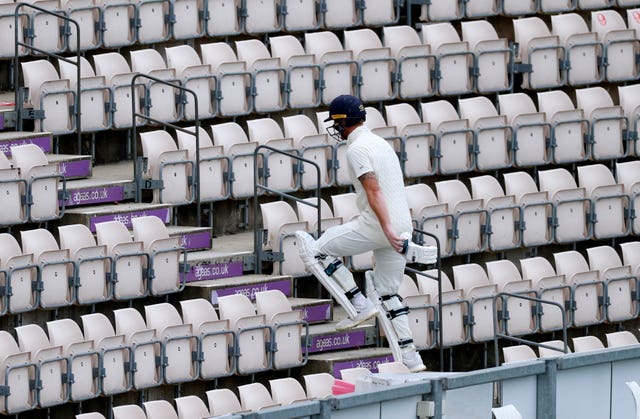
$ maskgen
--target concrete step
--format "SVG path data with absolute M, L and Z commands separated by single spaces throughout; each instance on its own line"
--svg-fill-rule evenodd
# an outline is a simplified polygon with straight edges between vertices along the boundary
M 180 237 L 180 243 L 185 247 L 187 251 L 198 251 L 210 249 L 212 244 L 212 229 L 209 227 L 174 226 L 173 226 L 166 226 L 170 237 Z
M 65 176 L 67 180 L 87 178 L 92 176 L 92 159 L 90 155 L 76 155 L 54 154 L 47 154 L 47 158 L 50 164 L 57 164 L 59 173 Z
M 187 284 L 181 295 L 183 299 L 204 298 L 216 305 L 218 297 L 235 294 L 245 294 L 249 299 L 254 300 L 256 292 L 271 290 L 279 290 L 289 298 L 293 294 L 292 277 L 288 276 L 270 275 L 242 274 L 241 263 L 228 262 L 212 265 L 201 265 L 195 268 L 195 274 L 192 265 L 190 264 L 191 269 L 187 275 Z M 199 277 L 215 276 L 215 279 L 193 280 L 193 275 L 199 275 Z
M 335 327 L 336 321 L 327 323 L 310 325 L 309 333 L 308 350 L 310 354 L 314 354 L 366 347 L 375 344 L 375 336 L 376 330 L 374 324 L 363 324 L 346 332 L 336 332 Z M 334 314 L 338 310 L 334 308 Z
M 340 371 L 345 368 L 364 367 L 373 372 L 377 372 L 377 365 L 381 363 L 392 362 L 394 361 L 390 348 L 363 348 L 343 351 L 331 352 L 310 355 L 307 365 L 302 370 L 302 374 L 307 374 L 324 372 L 332 374 L 335 378 L 341 378 Z
M 50 153 L 52 150 L 52 134 L 47 132 L 33 132 L 11 131 L 0 132 L 0 152 L 4 153 L 8 156 L 10 156 L 10 150 L 12 146 L 28 144 L 36 144 L 46 153 Z M 0 129 L 2 129 L 2 124 L 4 123 L 1 116 L 0 117 Z M 0 107 L 0 116 L 2 113 L 2 107 Z
M 187 281 L 191 283 L 214 280 L 242 275 L 245 270 L 245 266 L 248 266 L 253 254 L 253 232 L 244 232 L 237 234 L 229 235 L 213 238 L 211 246 L 208 250 L 189 252 L 187 259 L 190 268 L 187 277 Z M 206 287 L 208 283 L 199 286 Z
M 303 313 L 303 318 L 310 324 L 310 328 L 318 326 L 332 320 L 333 316 L 333 301 L 329 299 L 297 298 L 292 297 L 288 299 L 293 310 L 301 310 Z
M 133 167 L 131 161 L 124 161 L 118 163 L 94 166 L 90 178 L 67 181 L 66 185 L 67 191 L 67 199 L 65 202 L 65 207 L 74 207 L 83 205 L 117 203 L 127 200 L 131 200 L 135 198 L 135 187 L 133 181 Z
M 124 203 L 122 204 L 101 205 L 86 207 L 78 207 L 66 209 L 62 222 L 64 224 L 83 224 L 89 227 L 90 230 L 95 233 L 95 226 L 97 223 L 115 220 L 123 222 L 130 230 L 132 228 L 131 219 L 138 217 L 154 215 L 161 219 L 165 224 L 169 224 L 171 221 L 173 206 L 166 204 L 132 203 Z

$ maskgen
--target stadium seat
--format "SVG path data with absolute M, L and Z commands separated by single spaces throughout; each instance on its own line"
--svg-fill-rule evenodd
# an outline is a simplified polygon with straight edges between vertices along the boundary
M 598 9 L 602 9 L 610 7 L 613 7 L 615 0 L 578 0 L 578 8 L 582 10 Z
M 343 223 L 347 223 L 360 215 L 356 202 L 356 193 L 343 193 L 345 194 L 332 195 L 331 197 L 334 216 L 342 219 Z M 369 251 L 361 254 L 351 256 L 347 258 L 349 267 L 350 269 L 358 271 L 365 271 L 373 268 L 373 252 Z
M 86 341 L 79 326 L 74 320 L 68 319 L 62 319 L 47 322 L 48 335 L 52 346 L 62 347 L 62 353 L 69 358 L 69 368 L 68 373 L 72 375 L 73 379 L 69 384 L 70 399 L 73 401 L 81 401 L 97 397 L 100 393 L 99 380 L 98 374 L 94 374 L 94 371 L 98 369 L 100 364 L 100 354 L 98 349 L 93 347 L 93 341 Z
M 565 53 L 564 48 L 560 43 L 559 37 L 552 35 L 544 21 L 538 17 L 531 17 L 522 19 L 513 19 L 515 42 L 520 46 L 516 53 L 516 60 L 524 66 L 522 88 L 527 89 L 542 90 L 562 86 L 565 82 L 565 74 L 559 63 L 564 59 Z M 522 0 L 513 1 L 522 3 Z
M 26 43 L 38 49 L 51 53 L 60 53 L 67 47 L 66 36 L 63 36 L 64 32 L 61 28 L 66 28 L 67 23 L 53 14 L 64 15 L 64 11 L 61 9 L 59 1 L 49 1 L 37 2 L 34 0 L 28 2 L 44 9 L 55 14 L 47 13 L 36 9 L 24 8 L 20 11 L 28 15 L 28 24 L 25 33 L 31 36 L 25 36 Z M 42 53 L 30 49 L 31 54 L 41 55 Z
M 171 403 L 165 400 L 151 400 L 143 403 L 144 408 L 147 418 L 148 419 L 179 419 L 179 418 L 175 409 Z
M 441 0 L 443 1 L 425 3 L 421 7 L 421 14 L 419 18 L 422 21 L 436 22 L 437 21 L 445 21 L 458 20 L 463 17 L 464 7 L 462 3 L 458 0 Z
M 31 229 L 20 232 L 23 254 L 33 254 L 34 260 L 40 267 L 39 272 L 38 297 L 40 308 L 57 308 L 73 304 L 75 300 L 75 288 L 74 284 L 75 272 L 75 264 L 70 258 L 68 249 L 60 249 L 52 233 L 44 229 Z
M 639 121 L 640 117 L 639 113 L 640 109 L 640 85 L 634 84 L 636 85 L 622 86 L 618 86 L 619 105 L 623 108 L 627 121 L 627 130 L 635 136 L 636 140 L 630 140 L 628 144 L 628 154 L 631 155 L 640 156 L 640 143 L 637 139 L 640 126 Z
M 304 222 L 299 222 L 296 214 L 290 204 L 284 201 L 275 201 L 268 203 L 260 204 L 264 233 L 267 237 L 265 246 L 275 252 L 281 253 L 283 259 L 276 264 L 275 269 L 280 275 L 286 275 L 303 276 L 307 275 L 305 266 L 301 259 L 300 259 L 295 232 L 299 230 L 308 231 L 308 224 Z
M 335 379 L 330 373 L 315 373 L 313 374 L 307 374 L 303 376 L 305 384 L 306 393 L 308 398 L 322 399 L 332 395 L 332 386 L 334 385 Z
M 640 242 L 635 241 L 633 242 L 621 243 L 620 245 L 623 258 L 624 265 L 628 265 L 632 267 L 632 272 L 637 276 L 640 272 Z
M 503 3 L 499 0 L 468 0 L 464 5 L 465 17 L 472 19 L 478 18 L 482 18 L 490 16 L 494 16 L 500 14 L 500 9 Z
M 162 366 L 160 362 L 160 358 L 162 351 L 162 343 L 156 339 L 156 331 L 152 329 L 148 329 L 142 316 L 136 309 L 132 308 L 113 310 L 115 322 L 115 334 L 124 336 L 125 344 L 132 348 L 132 352 L 131 363 L 135 365 L 133 372 L 133 382 L 134 388 L 138 390 L 146 388 L 158 386 L 163 382 Z
M 521 217 L 521 207 L 516 201 L 514 195 L 506 196 L 501 186 L 495 177 L 487 175 L 470 178 L 472 198 L 482 200 L 484 209 L 487 211 L 487 224 L 485 230 L 487 236 L 488 246 L 491 251 L 498 251 L 506 249 L 511 249 L 519 247 L 521 242 L 519 226 L 519 221 Z
M 452 267 L 455 285 L 455 289 L 463 290 L 463 296 L 469 303 L 469 310 L 467 314 L 470 325 L 470 337 L 472 342 L 482 342 L 491 340 L 495 337 L 494 327 L 493 299 L 497 292 L 498 288 L 496 284 L 491 284 L 484 269 L 478 264 L 470 263 L 472 264 L 456 265 Z
M 502 348 L 504 361 L 504 364 L 524 361 L 535 360 L 538 358 L 534 351 L 529 346 L 525 345 L 513 345 L 515 346 L 504 347 Z
M 539 111 L 544 114 L 547 122 L 551 124 L 551 145 L 552 161 L 556 164 L 562 164 L 578 162 L 586 160 L 589 154 L 589 146 L 585 140 L 589 133 L 589 123 L 585 118 L 583 109 L 576 109 L 572 101 L 566 93 L 560 90 L 544 92 L 537 92 L 538 107 Z
M 527 172 L 513 172 L 504 174 L 505 194 L 515 196 L 515 200 L 521 207 L 519 227 L 521 230 L 521 244 L 526 247 L 550 244 L 553 240 L 553 230 L 550 221 L 553 214 L 553 205 L 549 198 L 548 192 L 539 190 L 533 178 Z
M 315 0 L 302 0 L 295 2 L 286 2 L 280 6 L 285 8 L 286 13 L 283 12 L 281 16 L 282 21 L 282 29 L 287 32 L 310 31 L 319 29 L 321 22 L 318 13 L 317 4 Z
M 616 165 L 616 179 L 618 184 L 624 184 L 624 192 L 629 196 L 630 202 L 630 215 L 633 211 L 637 212 L 640 211 L 640 162 L 636 161 L 628 161 L 630 162 L 618 163 Z M 630 220 L 633 234 L 640 235 L 640 217 L 635 217 Z
M 286 107 L 286 97 L 282 91 L 282 86 L 286 78 L 286 70 L 278 57 L 272 58 L 266 46 L 260 41 L 256 39 L 248 39 L 250 40 L 235 41 L 237 56 L 239 61 L 244 61 L 248 70 L 252 73 L 252 84 L 251 93 L 253 96 L 253 112 L 260 113 L 265 113 L 283 111 Z
M 76 25 L 67 23 L 67 30 L 66 49 L 69 51 L 85 51 L 101 47 L 101 38 L 99 30 L 101 17 L 100 8 L 93 0 L 64 0 L 60 2 L 60 7 L 65 13 L 67 17 L 75 21 L 79 30 L 76 29 Z M 79 39 L 79 45 L 77 42 L 78 37 Z M 77 32 L 80 34 L 77 38 Z
M 205 402 L 197 396 L 193 395 L 187 395 L 175 399 L 177 413 L 179 418 L 183 419 L 190 418 L 207 418 L 212 416 Z
M 371 372 L 367 368 L 361 367 L 356 367 L 352 368 L 345 368 L 340 371 L 342 380 L 355 385 L 360 377 L 361 377 Z M 273 388 L 272 391 L 273 394 Z
M 558 13 L 563 13 L 575 10 L 577 5 L 577 0 L 540 0 L 539 7 L 539 11 L 542 13 L 554 15 Z
M 254 175 L 254 152 L 258 143 L 253 142 L 249 142 L 244 130 L 234 121 L 210 126 L 211 132 L 211 137 L 215 146 L 222 146 L 224 156 L 229 158 L 228 166 L 224 169 L 229 180 L 230 194 L 232 198 L 245 198 L 254 195 L 254 189 L 253 179 Z
M 266 1 L 260 0 L 243 0 L 243 5 L 244 11 L 242 15 L 243 21 L 243 32 L 249 35 L 258 35 L 266 33 L 279 32 L 282 26 L 280 13 L 282 2 L 275 0 L 270 0 Z
M 440 246 L 440 253 L 441 257 L 447 257 L 453 255 L 453 237 L 451 233 L 453 230 L 454 216 L 450 211 L 447 203 L 440 203 L 432 189 L 427 184 L 420 184 L 409 185 L 405 187 L 406 194 L 414 225 L 419 229 L 423 231 L 427 231 L 437 236 Z M 426 245 L 435 245 L 435 240 L 428 236 L 423 236 L 422 239 Z
M 204 299 L 180 300 L 183 324 L 191 324 L 194 336 L 198 336 L 199 342 L 199 367 L 200 377 L 205 380 L 226 376 L 233 374 L 234 362 L 231 352 L 234 340 L 234 334 L 229 328 L 229 321 L 225 319 L 219 319 L 217 314 L 210 302 Z
M 568 327 L 572 324 L 570 314 L 564 303 L 571 300 L 571 288 L 565 282 L 565 277 L 562 275 L 557 275 L 555 270 L 549 261 L 542 257 L 532 257 L 534 258 L 521 259 L 520 263 L 523 280 L 531 280 L 533 289 L 537 291 L 539 299 L 551 302 L 559 305 L 560 307 L 551 304 L 539 303 L 537 314 L 539 316 L 538 325 L 539 331 L 544 333 L 559 330 L 563 328 L 563 312 L 564 314 L 564 326 Z
M 375 32 L 369 28 L 349 30 L 344 31 L 344 49 L 353 51 L 353 56 L 358 62 L 358 68 L 357 79 L 358 83 L 357 94 L 362 102 L 377 102 L 395 99 L 396 93 L 396 85 L 393 75 L 397 70 L 397 64 L 395 58 L 391 56 L 390 48 L 385 48 Z
M 438 160 L 438 168 L 437 170 L 439 174 L 447 175 L 471 171 L 474 166 L 474 156 L 472 152 L 474 144 L 474 138 L 473 131 L 469 127 L 468 120 L 460 118 L 452 105 L 447 101 L 441 100 L 439 101 L 433 101 L 421 104 L 421 109 L 422 121 L 427 124 L 432 128 L 432 132 L 436 133 L 436 152 Z
M 170 20 L 164 17 L 169 14 L 171 6 L 171 1 L 167 0 L 143 0 L 137 4 L 136 10 L 137 26 L 137 42 L 141 44 L 153 44 L 168 41 L 171 35 L 171 24 Z
M 333 30 L 347 28 L 355 26 L 361 21 L 356 6 L 356 1 L 352 0 L 345 1 L 343 0 L 323 0 L 320 12 L 322 16 L 322 26 L 326 29 Z
M 269 382 L 273 403 L 284 406 L 297 402 L 307 400 L 307 397 L 303 387 L 295 378 L 287 377 L 286 378 L 274 379 L 269 380 Z
M 27 182 L 20 177 L 20 172 L 18 168 L 13 168 L 11 163 L 4 153 L 0 153 L 0 194 L 4 199 L 3 211 L 0 214 L 0 225 L 7 226 L 26 223 L 28 220 L 28 215 L 25 196 L 27 188 Z
M 68 134 L 75 130 L 76 121 L 71 114 L 71 107 L 74 101 L 69 79 L 61 80 L 53 64 L 45 60 L 36 60 L 34 61 L 24 61 L 20 62 L 25 92 L 24 107 L 32 109 L 36 116 L 34 127 L 35 131 L 48 131 L 56 135 Z
M 507 124 L 507 116 L 499 115 L 493 103 L 483 95 L 466 99 L 460 99 L 458 102 L 460 118 L 468 121 L 468 127 L 474 131 L 473 158 L 475 169 L 481 171 L 500 169 L 511 167 L 513 163 L 513 158 L 511 146 L 512 140 L 512 127 Z
M 243 375 L 250 374 L 269 369 L 271 365 L 271 356 L 266 345 L 270 335 L 270 328 L 266 323 L 264 315 L 257 315 L 253 306 L 247 297 L 241 294 L 218 297 L 218 305 L 221 318 L 229 321 L 231 330 L 236 331 L 237 340 L 236 357 L 236 373 Z
M 113 419 L 148 419 L 143 409 L 139 405 L 129 404 L 131 405 L 114 406 L 112 409 L 113 415 Z
M 167 67 L 174 68 L 176 72 L 175 76 L 184 88 L 189 89 L 193 91 L 197 99 L 190 94 L 185 94 L 182 106 L 182 119 L 190 121 L 196 118 L 195 106 L 196 99 L 198 103 L 198 119 L 205 119 L 213 117 L 217 114 L 218 108 L 218 101 L 213 97 L 212 92 L 217 92 L 216 78 L 213 72 L 212 66 L 208 63 L 203 63 L 195 50 L 188 44 L 165 48 L 165 52 Z M 246 95 L 244 94 L 232 100 L 241 101 Z M 210 44 L 202 45 L 201 48 L 205 57 L 205 46 Z
M 104 371 L 99 376 L 101 393 L 107 396 L 126 392 L 131 390 L 133 384 L 132 379 L 131 361 L 132 349 L 125 344 L 124 336 L 120 335 L 115 335 L 115 331 L 109 319 L 103 313 L 94 313 L 81 316 L 85 340 L 93 341 L 94 349 L 100 352 L 101 367 Z
M 74 415 L 76 419 L 105 419 L 104 415 L 100 413 L 96 412 L 92 412 L 90 413 L 86 413 Z
M 136 42 L 137 31 L 134 25 L 136 12 L 136 3 L 132 1 L 108 0 L 97 1 L 101 6 L 102 21 L 101 38 L 103 48 L 112 49 L 132 45 Z
M 461 42 L 460 37 L 451 23 L 446 23 L 422 24 L 420 32 L 424 44 L 430 45 L 431 51 L 437 58 L 436 76 L 437 80 L 437 90 L 439 95 L 444 96 L 459 95 L 474 92 L 474 81 L 471 75 L 471 70 L 474 66 L 474 56 L 467 42 Z
M 320 93 L 318 89 L 320 77 L 320 65 L 315 63 L 315 56 L 312 54 L 307 54 L 299 40 L 291 35 L 285 35 L 281 36 L 269 37 L 269 42 L 271 50 L 271 55 L 275 58 L 279 58 L 282 65 L 287 69 L 285 83 L 285 91 L 287 104 L 289 109 L 310 108 L 317 107 L 320 103 Z
M 206 392 L 211 415 L 220 416 L 230 414 L 239 413 L 243 411 L 243 409 L 235 393 L 227 388 L 219 388 L 221 389 L 210 390 Z
M 554 239 L 555 243 L 567 243 L 577 241 L 587 240 L 593 235 L 588 214 L 590 210 L 590 200 L 584 187 L 579 188 L 573 176 L 564 168 L 557 168 L 538 172 L 540 191 L 546 191 L 554 206 L 553 213 Z
M 635 80 L 638 78 L 638 64 L 635 58 L 640 47 L 635 30 L 631 29 L 627 29 L 623 17 L 615 10 L 599 10 L 591 12 L 591 31 L 598 33 L 598 39 L 604 45 L 605 76 L 607 81 L 616 83 L 617 82 Z M 601 3 L 605 2 L 610 3 L 610 0 L 581 0 Z
M 431 76 L 435 68 L 436 59 L 431 53 L 430 45 L 424 45 L 416 31 L 410 26 L 399 25 L 383 27 L 383 39 L 384 47 L 389 48 L 392 56 L 396 59 L 398 79 L 397 94 L 399 99 L 406 100 L 433 96 L 435 92 L 435 87 Z
M 6 41 L 0 44 L 0 58 L 9 58 L 14 57 L 16 41 L 15 36 L 15 14 L 16 2 L 7 0 L 0 3 L 0 38 Z M 17 41 L 25 44 L 24 33 L 27 25 L 28 19 L 26 15 L 18 17 L 18 36 Z M 23 46 L 19 46 L 17 55 L 22 56 L 28 53 L 27 49 Z
M 475 57 L 474 64 L 475 79 L 474 84 L 476 93 L 485 94 L 509 90 L 512 86 L 513 81 L 510 66 L 513 57 L 506 38 L 499 38 L 497 33 L 492 24 L 484 20 L 477 20 L 475 21 L 462 21 L 461 26 L 462 40 L 468 43 L 469 50 L 473 52 Z
M 257 411 L 264 408 L 273 407 L 277 405 L 273 400 L 267 388 L 262 383 L 252 383 L 239 386 L 238 387 L 239 396 L 242 407 L 246 410 Z
M 297 208 L 296 209 L 298 216 L 298 220 L 301 222 L 306 222 L 308 227 L 307 231 L 311 234 L 318 232 L 318 213 L 316 208 L 297 200 L 296 204 Z M 321 232 L 323 232 L 330 227 L 342 224 L 343 220 L 340 218 L 334 216 L 332 211 L 328 204 L 324 199 L 320 198 L 320 206 L 321 216 L 320 220 L 321 226 Z M 304 199 L 301 201 L 312 203 L 313 205 L 317 205 L 318 199 L 314 197 Z
M 551 159 L 551 152 L 548 139 L 550 135 L 550 127 L 544 113 L 538 112 L 531 98 L 526 93 L 512 93 L 508 94 L 503 94 L 498 96 L 500 114 L 507 116 L 507 124 L 512 126 L 513 139 L 514 161 L 515 166 L 521 167 L 525 167 L 548 164 Z
M 409 310 L 408 316 L 409 324 L 412 333 L 414 344 L 418 350 L 434 348 L 436 342 L 433 333 L 433 329 L 432 325 L 435 317 L 435 310 L 430 295 L 424 295 L 420 293 L 414 280 L 405 274 L 399 288 L 397 293 L 402 299 L 404 304 Z
M 560 340 L 551 340 L 553 341 L 542 342 L 542 344 L 553 347 L 549 348 L 541 346 L 538 347 L 539 357 L 541 359 L 552 358 L 556 358 L 564 355 L 564 342 Z M 567 346 L 567 353 L 572 353 L 571 349 Z M 552 349 L 552 348 L 556 348 L 557 349 Z
M 628 331 L 619 331 L 619 332 L 606 333 L 607 347 L 609 348 L 620 347 L 624 346 L 637 345 L 638 344 L 638 340 L 634 334 Z
M 480 252 L 484 250 L 487 246 L 486 237 L 486 224 L 487 213 L 482 204 L 482 200 L 478 199 L 473 199 L 466 186 L 460 180 L 446 180 L 435 183 L 439 203 L 447 203 L 450 212 L 454 217 L 452 232 L 454 253 L 458 255 Z
M 341 42 L 333 32 L 327 31 L 322 31 L 318 32 L 305 32 L 304 44 L 306 53 L 315 55 L 315 63 L 321 66 L 320 88 L 322 101 L 323 105 L 329 105 L 334 98 L 342 94 L 349 94 L 353 95 L 357 93 L 353 79 L 357 74 L 358 66 L 352 51 L 343 49 Z
M 175 40 L 189 40 L 202 37 L 205 32 L 203 19 L 204 13 L 204 6 L 202 1 L 196 0 L 173 0 L 171 3 L 171 9 L 173 20 L 171 27 L 171 37 Z
M 367 27 L 378 26 L 383 26 L 383 28 L 397 23 L 400 17 L 402 5 L 392 0 L 386 0 L 382 1 L 378 0 L 365 0 L 364 5 L 360 10 L 361 18 L 363 26 Z
M 593 351 L 605 349 L 604 345 L 600 339 L 594 336 L 581 336 L 572 338 L 573 342 L 574 352 L 576 353 Z
M 509 404 L 504 406 L 498 407 L 492 407 L 491 411 L 495 419 L 522 419 L 522 415 L 520 413 L 514 405 Z
M 242 20 L 239 15 L 242 9 L 242 0 L 206 0 L 204 3 L 204 10 L 206 35 L 210 37 L 228 36 L 239 35 L 242 31 Z
M 76 264 L 75 272 L 76 276 L 73 278 L 75 285 L 75 301 L 79 304 L 92 304 L 109 300 L 112 296 L 112 284 L 107 277 L 111 262 L 105 245 L 97 246 L 94 237 L 89 228 L 81 224 L 58 225 L 58 232 L 60 243 L 60 248 L 68 250 L 70 259 Z
M 501 15 L 506 16 L 523 16 L 535 14 L 537 11 L 537 0 L 502 0 L 502 4 Z
M 30 386 L 30 382 L 29 377 L 36 377 L 36 366 L 30 359 L 30 354 L 26 352 L 21 351 L 13 336 L 8 332 L 4 330 L 0 332 L 0 366 L 2 366 L 0 377 L 3 386 L 7 388 L 9 394 L 4 395 L 0 400 L 0 411 L 4 414 L 16 414 L 23 411 L 28 411 L 35 408 L 36 404 L 36 390 Z
M 2 297 L 1 314 L 12 313 L 12 314 L 35 310 L 38 304 L 38 293 L 36 289 L 38 278 L 37 264 L 35 262 L 32 254 L 27 254 L 23 255 L 21 248 L 14 236 L 8 233 L 0 233 L 0 269 L 3 272 L 1 276 L 2 280 L 1 284 L 6 288 L 11 287 L 12 293 L 10 297 L 7 292 Z
M 291 306 L 285 295 L 280 290 L 268 290 L 255 293 L 257 313 L 265 316 L 266 322 L 271 328 L 272 332 L 271 337 L 273 365 L 273 369 L 287 369 L 305 364 L 306 353 L 306 348 L 302 347 L 301 342 L 306 340 L 308 333 L 308 324 L 303 318 L 303 313 L 299 310 L 292 310 Z
M 382 374 L 410 374 L 411 372 L 408 367 L 401 362 L 384 362 L 386 363 L 381 363 L 377 365 L 378 372 Z

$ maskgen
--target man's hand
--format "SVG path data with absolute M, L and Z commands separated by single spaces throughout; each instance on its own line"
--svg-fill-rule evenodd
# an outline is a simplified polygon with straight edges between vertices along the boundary
M 358 178 L 362 185 L 367 197 L 370 206 L 377 217 L 382 229 L 392 248 L 401 254 L 402 251 L 404 239 L 396 235 L 392 230 L 389 216 L 386 204 L 382 195 L 376 175 L 374 172 L 367 172 Z

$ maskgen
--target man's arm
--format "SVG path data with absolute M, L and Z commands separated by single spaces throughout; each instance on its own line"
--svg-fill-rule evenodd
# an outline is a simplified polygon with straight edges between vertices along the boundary
M 367 172 L 360 176 L 358 179 L 361 183 L 366 194 L 368 202 L 373 211 L 377 217 L 384 233 L 391 245 L 396 251 L 401 252 L 402 250 L 404 240 L 396 235 L 391 228 L 391 225 L 389 215 L 386 204 L 381 192 L 378 180 L 374 172 Z

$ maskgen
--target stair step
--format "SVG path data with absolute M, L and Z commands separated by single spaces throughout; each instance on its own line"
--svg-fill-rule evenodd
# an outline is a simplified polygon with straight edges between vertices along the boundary
M 372 324 L 366 324 L 360 325 L 348 331 L 341 332 L 335 331 L 335 322 L 311 325 L 309 331 L 309 337 L 308 350 L 310 354 L 321 353 L 340 350 L 360 348 L 375 344 L 375 326 Z
M 187 282 L 207 281 L 242 275 L 253 254 L 253 232 L 244 232 L 242 233 L 229 235 L 213 238 L 210 249 L 202 251 L 189 252 L 187 260 L 190 267 L 187 276 Z
M 124 203 L 122 204 L 101 205 L 88 207 L 78 207 L 65 210 L 63 221 L 64 224 L 83 224 L 89 227 L 90 230 L 95 233 L 95 225 L 98 223 L 117 220 L 125 224 L 130 230 L 132 227 L 131 220 L 136 217 L 149 216 L 154 215 L 161 219 L 166 224 L 170 223 L 173 206 L 166 204 L 134 203 Z
M 377 370 L 377 365 L 381 363 L 391 362 L 395 361 L 389 348 L 363 348 L 352 350 L 322 353 L 318 354 L 310 355 L 307 365 L 303 368 L 302 373 L 307 374 L 323 372 L 329 373 L 337 378 L 341 377 L 340 372 L 342 369 L 358 367 L 364 367 L 375 373 Z
M 5 153 L 9 158 L 11 146 L 14 146 L 28 144 L 36 144 L 46 153 L 50 153 L 52 150 L 52 134 L 47 132 L 33 132 L 11 131 L 7 131 L 3 132 L 0 132 L 0 151 Z M 4 118 L 0 122 L 0 129 L 2 129 L 4 122 Z
M 187 251 L 198 251 L 210 249 L 212 244 L 212 228 L 208 227 L 177 226 L 176 226 L 166 226 L 170 237 L 180 237 L 180 242 L 183 247 L 185 247 Z
M 91 177 L 92 173 L 92 159 L 90 155 L 75 155 L 53 154 L 48 154 L 47 158 L 50 164 L 57 164 L 58 170 L 61 174 L 65 176 L 67 180 L 74 179 L 78 179 Z
M 329 299 L 297 298 L 289 298 L 289 303 L 291 304 L 292 310 L 301 310 L 303 313 L 303 318 L 310 324 L 310 328 L 313 327 L 319 326 L 319 322 L 323 324 L 328 321 L 331 321 L 333 317 L 333 301 Z
M 92 167 L 91 177 L 84 179 L 70 180 L 66 182 L 67 194 L 66 207 L 73 207 L 82 205 L 115 203 L 133 199 L 135 198 L 135 186 L 133 182 L 133 170 L 131 161 L 124 161 L 122 162 L 105 165 L 100 165 Z
M 223 296 L 237 294 L 241 294 L 246 295 L 249 299 L 254 300 L 256 292 L 271 290 L 279 290 L 288 297 L 292 295 L 292 277 L 288 276 L 272 275 L 258 275 L 254 274 L 242 275 L 242 263 L 236 263 L 230 262 L 225 265 L 223 264 L 211 265 L 206 266 L 202 265 L 199 268 L 202 274 L 212 276 L 217 274 L 217 279 L 212 279 L 188 282 L 184 290 L 181 295 L 186 299 L 199 298 L 205 298 L 213 304 L 217 304 L 217 298 Z M 240 268 L 240 272 L 236 271 Z M 189 273 L 187 279 L 189 281 Z

